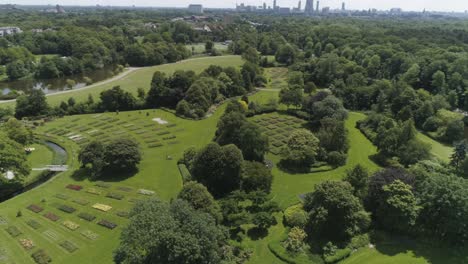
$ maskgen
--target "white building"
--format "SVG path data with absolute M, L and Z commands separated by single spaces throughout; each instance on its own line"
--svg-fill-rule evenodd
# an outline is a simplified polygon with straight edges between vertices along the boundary
M 11 35 L 20 33 L 23 31 L 18 27 L 0 27 L 0 37 L 2 37 L 7 35 Z
M 198 14 L 203 14 L 203 6 L 200 4 L 190 4 L 188 7 L 188 11 L 191 13 Z

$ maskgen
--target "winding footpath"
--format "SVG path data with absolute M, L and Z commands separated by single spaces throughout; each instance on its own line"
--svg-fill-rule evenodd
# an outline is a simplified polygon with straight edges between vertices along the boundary
M 54 93 L 46 94 L 46 96 L 50 96 L 64 94 L 70 93 L 83 90 L 94 88 L 98 86 L 104 85 L 121 79 L 125 77 L 129 74 L 135 71 L 145 68 L 146 67 L 129 67 L 131 68 L 126 68 L 126 70 L 118 75 L 114 76 L 113 77 L 84 87 L 78 89 L 74 89 L 56 92 Z M 16 99 L 11 99 L 13 100 L 6 100 L 0 101 L 0 104 L 10 103 L 16 101 Z

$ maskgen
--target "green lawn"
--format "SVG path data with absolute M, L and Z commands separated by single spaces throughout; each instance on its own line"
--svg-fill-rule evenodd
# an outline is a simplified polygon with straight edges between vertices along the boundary
M 35 150 L 27 156 L 29 162 L 31 166 L 31 168 L 42 168 L 47 165 L 51 165 L 54 157 L 54 154 L 51 149 L 49 149 L 46 145 L 36 143 L 29 146 L 36 149 Z M 26 178 L 25 182 L 28 183 L 41 173 L 41 171 L 32 171 L 30 175 Z
M 449 162 L 450 160 L 450 156 L 452 155 L 453 151 L 453 147 L 446 145 L 435 140 L 422 133 L 418 133 L 418 139 L 422 141 L 423 142 L 430 144 L 432 148 L 431 151 L 434 156 L 441 160 L 445 162 Z
M 120 79 L 89 89 L 80 89 L 66 93 L 60 94 L 52 94 L 47 97 L 50 105 L 54 106 L 59 105 L 61 101 L 66 101 L 68 98 L 73 97 L 78 101 L 86 101 L 90 93 L 95 99 L 99 98 L 99 94 L 103 91 L 118 85 L 123 89 L 131 92 L 135 95 L 139 87 L 149 90 L 152 76 L 155 71 L 160 71 L 170 75 L 177 70 L 192 70 L 199 73 L 212 64 L 224 67 L 231 66 L 237 67 L 242 65 L 243 62 L 240 56 L 230 55 L 226 56 L 210 57 L 195 58 L 182 61 L 175 63 L 161 65 L 141 68 L 128 74 L 128 75 Z M 7 103 L 0 104 L 0 107 L 14 107 L 16 102 L 9 102 Z

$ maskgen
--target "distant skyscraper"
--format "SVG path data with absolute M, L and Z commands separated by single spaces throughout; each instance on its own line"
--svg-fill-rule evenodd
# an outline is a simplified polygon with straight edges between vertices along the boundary
M 276 0 L 274 0 L 273 3 L 273 9 L 276 10 L 277 9 L 277 5 L 276 2 L 277 4 Z
M 305 15 L 311 15 L 313 13 L 314 9 L 314 0 L 307 0 L 306 2 L 305 9 L 304 11 Z
M 342 11 L 345 11 L 346 9 L 345 2 L 342 2 Z
M 316 4 L 316 10 L 315 8 L 316 12 L 319 12 L 320 5 L 320 1 L 317 1 Z
M 263 4 L 263 10 L 266 10 L 267 8 L 265 1 Z
M 298 5 L 298 11 L 301 11 L 301 0 L 299 0 Z

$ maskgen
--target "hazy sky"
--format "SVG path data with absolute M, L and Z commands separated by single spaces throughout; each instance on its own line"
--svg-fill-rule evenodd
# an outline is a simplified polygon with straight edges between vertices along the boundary
M 155 0 L 151 1 L 145 0 L 0 0 L 0 4 L 4 3 L 25 4 L 51 4 L 72 5 L 110 5 L 129 6 L 133 5 L 138 6 L 182 7 L 186 6 L 190 3 L 197 3 L 202 4 L 206 7 L 235 7 L 236 2 L 240 4 L 243 2 L 250 5 L 262 5 L 263 0 L 173 0 Z M 443 11 L 463 11 L 468 10 L 468 0 L 380 0 L 344 0 L 348 9 L 366 9 L 370 8 L 385 9 L 389 9 L 395 7 L 400 7 L 406 10 L 413 10 L 420 11 L 424 9 L 428 10 Z M 341 7 L 342 0 L 321 0 L 321 7 L 328 6 L 335 8 Z M 296 6 L 299 0 L 277 0 L 278 5 L 288 7 Z M 266 5 L 272 5 L 273 0 L 268 0 Z M 302 0 L 302 7 L 304 7 L 306 0 Z

